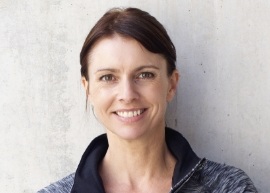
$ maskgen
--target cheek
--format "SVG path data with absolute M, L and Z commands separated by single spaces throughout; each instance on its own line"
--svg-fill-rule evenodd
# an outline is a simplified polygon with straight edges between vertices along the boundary
M 93 85 L 92 88 L 90 84 L 90 91 L 89 89 L 90 94 L 89 95 L 91 104 L 95 107 L 95 109 L 99 110 L 103 109 L 100 107 L 105 107 L 109 102 L 112 95 L 109 89 L 105 89 L 99 86 Z
M 162 81 L 164 82 L 158 82 L 157 84 L 151 85 L 153 86 L 149 89 L 145 91 L 147 97 L 148 95 L 149 99 L 153 101 L 154 102 L 162 104 L 162 105 L 167 103 L 167 96 L 168 90 L 168 86 L 166 82 L 167 81 Z

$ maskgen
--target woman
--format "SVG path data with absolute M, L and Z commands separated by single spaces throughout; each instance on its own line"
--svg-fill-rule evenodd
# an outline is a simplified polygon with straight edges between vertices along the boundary
M 39 192 L 106 193 L 132 192 L 136 193 L 217 192 L 256 192 L 254 185 L 244 172 L 236 168 L 216 163 L 197 157 L 181 134 L 165 126 L 165 114 L 168 102 L 172 100 L 176 92 L 179 76 L 175 66 L 176 54 L 174 46 L 162 25 L 153 17 L 146 12 L 133 8 L 113 9 L 109 11 L 100 19 L 87 36 L 80 55 L 82 82 L 86 92 L 87 101 L 91 106 L 98 120 L 106 129 L 106 133 L 94 139 L 86 150 L 75 173 L 52 185 Z

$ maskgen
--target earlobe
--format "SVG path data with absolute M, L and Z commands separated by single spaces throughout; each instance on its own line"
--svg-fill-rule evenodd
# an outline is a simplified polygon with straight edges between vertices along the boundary
M 174 98 L 177 88 L 180 75 L 179 74 L 178 70 L 174 70 L 174 71 L 170 77 L 169 80 L 170 78 L 170 84 L 169 89 L 167 95 L 167 101 L 169 102 Z
M 85 77 L 82 77 L 81 80 L 83 86 L 86 92 L 87 97 L 89 94 L 89 84 Z

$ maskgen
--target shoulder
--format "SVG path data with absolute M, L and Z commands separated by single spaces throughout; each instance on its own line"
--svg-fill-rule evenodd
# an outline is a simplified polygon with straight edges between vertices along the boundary
M 253 183 L 246 173 L 240 169 L 225 164 L 221 164 L 211 161 L 207 160 L 204 166 L 201 171 L 201 174 L 204 180 L 204 184 L 206 184 L 209 188 L 214 190 L 214 189 L 218 192 L 247 192 L 257 192 L 255 187 Z
M 70 193 L 71 190 L 74 182 L 74 176 L 75 174 L 73 173 L 60 180 L 54 183 L 53 183 L 39 191 L 36 193 Z

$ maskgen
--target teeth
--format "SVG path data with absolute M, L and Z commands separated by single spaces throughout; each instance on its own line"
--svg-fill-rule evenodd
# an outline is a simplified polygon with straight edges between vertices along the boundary
M 116 112 L 117 114 L 118 115 L 125 118 L 129 118 L 133 117 L 138 116 L 144 111 L 142 110 L 137 110 L 135 111 L 122 111 Z

